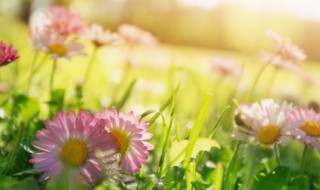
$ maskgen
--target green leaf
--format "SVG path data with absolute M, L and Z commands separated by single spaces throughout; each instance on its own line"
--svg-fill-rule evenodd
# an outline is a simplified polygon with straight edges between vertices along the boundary
M 205 102 L 203 104 L 199 114 L 198 115 L 194 125 L 192 129 L 192 131 L 190 135 L 189 141 L 186 152 L 183 165 L 184 168 L 187 168 L 190 160 L 190 158 L 193 152 L 194 147 L 198 138 L 200 131 L 201 128 L 204 122 L 205 118 L 206 115 L 210 106 L 211 101 L 212 97 L 211 95 L 207 95 Z
M 40 109 L 39 102 L 37 99 L 23 95 L 19 94 L 21 95 L 18 95 L 14 96 L 14 101 L 13 105 L 14 113 L 19 115 L 21 119 L 27 123 L 28 122 L 39 113 Z
M 156 113 L 149 121 L 149 129 L 155 121 L 161 114 L 161 112 L 163 112 L 170 104 L 173 100 L 175 95 L 178 91 L 180 87 L 180 82 L 179 82 L 173 93 L 167 101 L 160 107 L 159 112 Z
M 256 176 L 255 180 L 251 189 L 254 190 L 263 190 L 278 189 L 276 190 L 286 189 L 288 183 L 288 179 L 289 173 L 290 171 L 288 167 L 284 166 L 279 166 L 269 173 L 260 173 L 257 175 Z
M 289 183 L 290 189 L 290 190 L 292 189 L 305 190 L 309 190 L 310 188 L 309 177 L 304 175 L 305 176 L 297 176 L 292 178 Z
M 63 110 L 64 101 L 64 97 L 65 91 L 64 89 L 56 89 L 51 92 L 51 99 L 48 103 L 50 106 L 50 115 L 52 115 L 56 113 L 61 110 Z
M 189 142 L 189 140 L 184 140 L 178 141 L 176 140 L 172 142 L 172 146 L 169 149 L 167 154 L 168 158 L 169 159 L 165 159 L 165 164 L 164 163 L 166 169 L 163 171 L 162 175 L 167 171 L 169 167 L 177 166 L 182 162 L 185 157 L 186 152 Z M 210 151 L 212 147 L 220 148 L 220 145 L 214 140 L 207 138 L 198 138 L 195 144 L 192 152 L 190 156 L 192 158 L 196 158 L 199 152 L 204 151 Z M 167 162 L 166 161 L 169 160 L 169 163 Z

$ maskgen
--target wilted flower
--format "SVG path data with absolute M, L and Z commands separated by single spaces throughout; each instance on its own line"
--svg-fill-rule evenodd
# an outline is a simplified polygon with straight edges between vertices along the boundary
M 277 45 L 277 53 L 274 58 L 273 62 L 276 64 L 281 68 L 280 64 L 286 64 L 284 65 L 291 64 L 301 64 L 307 57 L 303 51 L 298 47 L 296 45 L 292 44 L 290 39 L 289 38 L 285 38 L 271 31 L 269 31 L 268 30 L 267 35 L 275 41 Z M 287 66 L 283 67 L 286 68 L 286 67 Z
M 241 113 L 240 115 L 240 119 L 243 123 L 242 125 L 236 124 L 236 128 L 233 136 L 240 140 L 249 141 L 253 141 L 259 144 L 261 144 L 272 147 L 276 144 L 285 144 L 289 139 L 288 130 L 288 126 L 289 118 L 292 108 L 292 104 L 288 104 L 287 102 L 284 102 L 280 105 L 276 104 L 272 99 L 265 99 L 261 101 L 261 104 L 255 103 L 250 106 L 242 106 L 239 108 Z
M 102 114 L 96 113 L 96 117 L 105 119 L 105 130 L 110 133 L 113 138 L 116 145 L 116 150 L 120 155 L 120 162 L 123 172 L 128 171 L 130 174 L 139 173 L 141 166 L 145 163 L 147 159 L 149 154 L 149 150 L 153 150 L 154 146 L 144 140 L 149 140 L 152 136 L 152 134 L 146 132 L 148 125 L 148 121 L 140 122 L 141 116 L 139 115 L 135 116 L 132 112 L 126 113 L 120 110 L 119 115 L 117 111 L 113 106 L 112 110 L 104 109 Z
M 37 140 L 33 142 L 34 147 L 40 152 L 33 153 L 30 162 L 34 164 L 35 170 L 44 174 L 40 177 L 40 181 L 50 178 L 55 179 L 67 175 L 68 179 L 71 179 L 70 183 L 78 183 L 78 180 L 83 180 L 91 184 L 95 181 L 102 179 L 102 169 L 99 163 L 99 160 L 96 155 L 97 151 L 107 151 L 113 149 L 113 139 L 107 132 L 103 130 L 104 126 L 104 122 L 94 117 L 86 111 L 80 111 L 76 117 L 74 110 L 67 112 L 60 112 L 53 116 L 53 121 L 48 120 L 44 121 L 46 128 L 41 130 L 36 133 Z
M 290 124 L 291 134 L 299 141 L 307 146 L 316 147 L 319 151 L 320 153 L 320 114 L 316 112 L 312 109 L 299 108 L 295 108 L 290 117 Z
M 47 28 L 43 31 L 35 31 L 33 35 L 32 36 L 32 40 L 33 44 L 37 50 L 41 50 L 51 55 L 53 59 L 63 58 L 67 58 L 68 59 L 74 56 L 78 55 L 82 55 L 84 54 L 83 49 L 83 45 L 79 44 L 76 40 L 77 39 L 69 40 L 68 40 L 66 36 L 61 35 L 54 30 L 49 28 Z
M 84 35 L 84 37 L 93 42 L 93 44 L 97 47 L 98 47 L 106 45 L 113 45 L 122 41 L 122 39 L 118 34 L 110 32 L 109 30 L 104 30 L 102 26 L 101 25 L 93 24 L 86 32 Z
M 240 77 L 241 73 L 241 67 L 234 61 L 233 60 L 221 57 L 213 57 L 210 61 L 211 67 L 213 71 L 217 73 L 222 77 L 228 76 L 236 79 Z
M 1 40 L 0 43 L 0 67 L 1 67 L 10 63 L 14 61 L 19 58 L 18 53 L 17 55 L 17 50 L 13 49 L 13 45 L 9 45 L 9 46 L 3 42 Z
M 118 30 L 120 36 L 127 42 L 131 44 L 147 44 L 154 45 L 158 43 L 157 39 L 149 32 L 141 29 L 138 27 L 134 25 L 126 24 L 124 24 L 120 26 Z

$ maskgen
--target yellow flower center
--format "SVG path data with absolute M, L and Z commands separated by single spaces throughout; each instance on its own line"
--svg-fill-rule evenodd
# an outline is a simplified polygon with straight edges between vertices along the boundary
M 58 20 L 58 24 L 60 27 L 64 27 L 65 26 L 67 22 L 64 20 L 60 20 L 59 22 Z
M 307 134 L 307 135 L 315 137 L 320 136 L 320 127 L 318 123 L 314 122 L 306 122 L 304 126 L 303 125 L 301 129 Z
M 65 164 L 69 166 L 76 167 L 83 165 L 86 161 L 88 156 L 88 150 L 85 142 L 81 140 L 73 139 L 71 140 L 70 140 L 64 144 L 60 153 L 60 156 L 62 160 Z
M 262 127 L 258 134 L 258 139 L 261 143 L 266 144 L 270 144 L 274 142 L 280 135 L 280 129 L 277 127 L 273 125 L 269 125 Z
M 1 49 L 0 52 L 0 57 L 4 55 L 4 53 Z
M 111 133 L 115 140 L 115 142 L 117 146 L 118 151 L 121 153 L 125 153 L 129 147 L 129 139 L 127 134 L 122 130 L 118 128 L 116 128 L 112 130 Z
M 62 57 L 66 55 L 68 50 L 67 49 L 66 47 L 60 44 L 54 44 L 48 47 L 50 52 L 59 56 Z

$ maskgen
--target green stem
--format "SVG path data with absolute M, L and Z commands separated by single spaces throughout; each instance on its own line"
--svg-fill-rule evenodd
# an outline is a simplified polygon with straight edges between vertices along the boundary
M 30 87 L 34 73 L 34 70 L 36 69 L 34 69 L 39 53 L 37 50 L 34 55 L 31 67 L 30 74 L 28 79 L 27 88 L 27 93 L 29 93 Z
M 270 97 L 272 90 L 273 85 L 276 77 L 278 73 L 279 69 L 276 68 L 276 69 L 273 73 L 272 77 L 269 82 L 270 84 L 268 92 L 268 96 Z
M 259 80 L 260 80 L 261 77 L 263 72 L 265 71 L 269 64 L 270 65 L 272 63 L 276 56 L 277 56 L 278 52 L 277 51 L 268 62 L 264 64 L 258 72 L 254 80 L 254 82 L 249 93 L 247 97 L 247 102 L 251 100 L 252 97 L 257 85 Z
M 225 177 L 224 182 L 224 188 L 222 189 L 226 190 L 233 189 L 233 185 L 235 185 L 235 180 L 230 180 L 231 175 L 234 175 L 231 177 L 235 177 L 236 175 L 236 173 L 235 168 L 238 157 L 238 155 L 240 148 L 241 143 L 242 142 L 238 141 L 233 155 L 229 164 L 228 168 L 227 168 Z
M 95 60 L 97 53 L 98 48 L 96 47 L 95 46 L 92 52 L 92 54 L 87 67 L 84 80 L 83 81 L 82 87 L 83 86 L 87 83 L 87 82 L 90 75 L 90 71 L 92 70 L 92 66 Z
M 278 165 L 281 165 L 280 154 L 279 148 L 278 145 L 275 145 L 274 147 L 275 157 L 276 155 L 276 160 Z
M 300 171 L 302 175 L 304 174 L 306 161 L 309 148 L 308 146 L 305 146 L 303 152 L 302 158 L 300 166 Z
M 53 87 L 54 78 L 56 70 L 57 60 L 58 59 L 54 59 L 53 61 L 53 65 L 50 79 L 49 90 L 49 94 L 51 94 Z
M 20 149 L 20 144 L 23 136 L 24 128 L 25 128 L 23 123 L 21 123 L 21 125 L 18 129 L 17 139 L 13 149 L 10 155 L 8 164 L 6 166 L 4 170 L 4 173 L 8 173 L 13 167 L 15 164 L 17 157 L 18 154 Z

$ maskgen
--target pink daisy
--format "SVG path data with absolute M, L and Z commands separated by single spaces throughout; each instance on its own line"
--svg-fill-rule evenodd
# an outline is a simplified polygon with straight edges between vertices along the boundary
M 268 30 L 267 35 L 275 41 L 277 45 L 277 53 L 278 53 L 275 61 L 278 65 L 282 63 L 287 64 L 289 63 L 294 64 L 301 64 L 307 57 L 303 51 L 297 46 L 291 43 L 290 39 L 289 38 L 285 38 L 271 31 L 269 31 Z
M 3 42 L 1 40 L 0 43 L 0 67 L 8 64 L 14 61 L 20 57 L 17 54 L 17 50 L 13 49 L 13 45 L 9 45 L 9 46 Z
M 295 108 L 292 113 L 290 117 L 291 122 L 290 123 L 291 132 L 294 137 L 302 143 L 306 145 L 307 146 L 316 147 L 320 152 L 320 114 L 316 112 L 312 109 L 300 108 Z
M 147 159 L 149 154 L 149 150 L 151 150 L 155 147 L 153 145 L 145 141 L 151 138 L 152 134 L 146 132 L 149 125 L 147 121 L 140 122 L 141 116 L 139 115 L 135 116 L 132 112 L 126 113 L 120 110 L 119 115 L 117 111 L 113 106 L 112 110 L 104 109 L 101 114 L 97 113 L 96 114 L 97 117 L 105 119 L 105 130 L 110 133 L 113 138 L 116 145 L 116 150 L 120 155 L 120 162 L 123 172 L 127 171 L 132 175 L 135 173 L 139 173 L 141 166 L 145 163 Z
M 229 76 L 233 78 L 237 79 L 240 77 L 241 73 L 241 68 L 238 63 L 237 63 L 231 59 L 229 59 L 222 57 L 213 57 L 210 61 L 212 70 L 217 73 L 222 77 Z
M 85 31 L 87 26 L 83 19 L 79 14 L 72 11 L 64 7 L 60 6 L 54 6 L 49 9 L 45 11 L 44 11 L 42 15 L 39 14 L 44 21 L 42 21 L 42 23 L 51 28 L 52 28 L 57 31 L 61 34 L 63 35 L 76 34 L 80 34 L 84 31 Z
M 142 44 L 155 45 L 159 42 L 157 40 L 150 32 L 143 30 L 138 27 L 134 25 L 126 24 L 124 24 L 119 27 L 118 31 L 121 37 L 127 42 L 131 44 Z
M 67 174 L 69 178 L 73 180 L 77 183 L 77 179 L 81 179 L 89 184 L 102 179 L 102 170 L 96 155 L 96 151 L 110 151 L 113 147 L 113 138 L 103 130 L 104 126 L 104 121 L 96 118 L 87 112 L 81 110 L 76 117 L 74 110 L 67 112 L 60 112 L 53 116 L 53 121 L 49 120 L 44 121 L 46 128 L 41 130 L 36 133 L 37 140 L 33 142 L 34 147 L 40 152 L 33 153 L 30 162 L 34 164 L 36 171 L 43 173 L 39 181 L 45 180 L 49 178 L 56 179 Z

